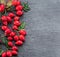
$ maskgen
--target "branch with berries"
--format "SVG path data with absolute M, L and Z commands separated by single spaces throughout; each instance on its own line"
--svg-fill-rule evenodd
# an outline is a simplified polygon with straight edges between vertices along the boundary
M 19 0 L 7 0 L 9 1 L 4 0 L 0 0 L 0 30 L 2 30 L 3 34 L 0 34 L 0 45 L 4 45 L 6 48 L 4 51 L 1 46 L 0 49 L 0 56 L 3 57 L 8 57 L 17 56 L 18 54 L 18 46 L 22 46 L 25 40 L 25 37 L 27 33 L 26 34 L 25 26 L 25 22 L 22 22 L 20 16 L 21 18 L 24 13 L 29 11 L 30 9 L 29 4 L 28 6 L 28 2 L 22 2 Z

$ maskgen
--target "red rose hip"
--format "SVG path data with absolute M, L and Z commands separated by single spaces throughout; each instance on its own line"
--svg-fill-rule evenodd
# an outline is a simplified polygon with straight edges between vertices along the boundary
M 18 40 L 15 44 L 19 46 L 20 46 L 24 43 L 22 41 Z
M 7 39 L 10 41 L 14 40 L 13 39 L 10 35 Z
M 22 28 L 19 32 L 20 34 L 25 36 L 26 35 L 26 31 L 23 29 Z
M 13 50 L 12 51 L 12 55 L 17 55 L 19 53 L 17 51 Z
M 12 49 L 13 50 L 18 51 L 18 47 L 17 46 L 13 46 Z
M 4 30 L 4 32 L 7 28 L 7 26 L 2 26 L 2 30 Z
M 22 24 L 18 21 L 14 21 L 14 25 L 19 26 Z
M 18 11 L 15 13 L 19 16 L 22 16 L 23 14 L 23 12 L 19 10 L 20 11 Z
M 14 17 L 15 15 L 15 14 L 11 12 L 11 13 L 8 14 L 9 17 Z
M 8 34 L 12 31 L 10 29 L 6 29 L 5 32 L 6 33 Z
M 23 6 L 22 5 L 18 5 L 17 7 L 16 5 L 16 10 L 18 11 L 23 9 Z
M 20 40 L 19 39 L 19 38 L 16 34 L 14 37 L 15 42 L 16 41 Z
M 7 53 L 6 51 L 7 57 L 11 57 L 12 56 L 12 52 L 11 51 L 7 51 Z
M 13 45 L 13 44 L 10 40 L 8 43 L 8 46 L 12 47 Z
M 15 24 L 12 28 L 14 30 L 18 30 L 18 28 Z
M 14 19 L 14 21 L 19 21 L 19 17 L 17 16 L 15 16 Z
M 15 36 L 15 32 L 11 32 L 10 35 L 11 37 Z
M 3 51 L 2 56 L 2 57 L 6 57 L 7 56 L 5 51 L 4 53 Z
M 20 35 L 19 38 L 21 41 L 25 41 L 25 37 L 22 35 Z

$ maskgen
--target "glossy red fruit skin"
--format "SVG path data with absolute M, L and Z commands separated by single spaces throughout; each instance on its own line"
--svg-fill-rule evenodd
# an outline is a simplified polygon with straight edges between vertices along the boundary
M 16 33 L 15 32 L 11 32 L 10 35 L 12 37 L 14 37 Z
M 7 51 L 7 53 L 6 51 L 7 57 L 11 57 L 12 56 L 12 52 L 11 51 Z
M 7 28 L 7 26 L 2 26 L 2 30 L 5 31 Z
M 22 16 L 23 14 L 23 12 L 19 10 L 20 11 L 18 11 L 15 13 L 19 16 Z
M 15 42 L 16 41 L 20 40 L 19 39 L 19 38 L 16 34 L 14 37 Z
M 21 2 L 19 1 L 17 1 L 17 5 L 21 5 Z
M 15 16 L 15 14 L 11 12 L 7 15 L 10 17 L 11 17 L 11 18 Z
M 5 6 L 6 5 L 2 4 L 0 6 L 0 12 L 3 12 L 5 10 Z
M 18 30 L 18 28 L 15 24 L 12 28 L 14 30 Z
M 19 38 L 21 41 L 25 41 L 25 37 L 22 35 L 20 35 Z
M 8 41 L 12 41 L 14 39 L 10 36 L 6 39 L 8 39 Z
M 2 12 L 2 8 L 0 6 L 0 12 Z
M 17 6 L 17 1 L 15 0 L 16 1 L 12 1 L 12 5 L 15 6 Z
M 19 17 L 17 16 L 15 16 L 14 19 L 14 21 L 19 21 Z
M 3 51 L 2 56 L 2 57 L 6 57 L 7 56 L 5 51 L 4 53 Z
M 4 14 L 1 18 L 2 21 L 7 21 L 6 15 L 5 17 Z
M 19 32 L 20 34 L 25 36 L 26 35 L 26 31 L 23 29 L 22 28 Z
M 7 22 L 11 22 L 12 21 L 11 17 L 7 16 Z
M 11 32 L 11 30 L 9 29 L 7 29 L 6 28 L 5 33 L 10 34 Z
M 13 45 L 13 44 L 10 40 L 8 43 L 8 46 L 12 47 Z
M 12 55 L 17 55 L 19 53 L 17 51 L 13 50 L 12 51 Z
M 0 4 L 2 5 L 0 6 L 2 10 L 2 13 L 5 9 L 5 5 L 4 4 Z
M 3 21 L 2 24 L 6 26 L 8 25 L 8 22 L 7 21 Z
M 14 43 L 19 46 L 20 46 L 24 43 L 22 41 L 18 40 L 18 41 Z
M 12 49 L 13 50 L 18 51 L 18 47 L 17 46 L 13 46 Z
M 19 26 L 22 24 L 18 21 L 14 21 L 14 25 Z
M 20 1 L 14 0 L 16 1 L 12 1 L 12 5 L 15 6 L 20 5 L 22 3 Z
M 17 7 L 16 5 L 16 10 L 19 11 L 19 10 L 23 10 L 23 6 L 22 5 L 18 5 Z

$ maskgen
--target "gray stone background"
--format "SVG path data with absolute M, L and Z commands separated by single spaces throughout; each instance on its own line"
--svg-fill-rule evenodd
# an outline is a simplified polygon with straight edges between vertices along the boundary
M 26 41 L 23 46 L 19 48 L 19 53 L 18 57 L 60 57 L 60 0 L 20 0 L 23 1 L 28 1 L 31 9 L 29 12 L 25 13 L 25 14 L 21 19 L 26 22 L 26 28 L 27 32 Z

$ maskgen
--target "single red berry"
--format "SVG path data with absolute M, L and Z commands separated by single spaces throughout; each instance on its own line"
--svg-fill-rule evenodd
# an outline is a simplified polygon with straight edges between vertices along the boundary
M 2 21 L 7 21 L 6 15 L 5 17 L 4 14 L 1 18 Z
M 12 0 L 12 5 L 15 6 L 17 6 L 17 0 L 13 1 Z
M 21 5 L 21 2 L 19 1 L 17 1 L 17 5 Z
M 7 26 L 2 26 L 2 30 L 4 30 L 4 32 L 7 28 Z
M 7 16 L 7 21 L 10 22 L 12 21 L 11 17 Z
M 14 19 L 14 21 L 19 21 L 19 17 L 17 16 L 15 16 Z
M 15 14 L 11 12 L 11 13 L 8 14 L 9 17 L 14 17 L 15 15 Z
M 26 35 L 26 31 L 23 29 L 22 28 L 19 32 L 20 34 L 25 36 Z
M 2 56 L 2 57 L 6 57 L 7 56 L 5 51 L 4 53 L 3 51 Z
M 5 9 L 5 6 L 6 5 L 2 4 L 0 6 L 2 10 L 2 13 Z
M 13 50 L 17 51 L 18 49 L 18 47 L 14 46 L 13 45 L 12 50 Z
M 12 52 L 8 50 L 6 53 L 7 55 L 7 57 L 11 57 L 12 56 Z
M 19 26 L 22 24 L 18 21 L 14 21 L 14 25 Z
M 2 21 L 3 25 L 6 25 L 7 27 L 8 23 L 7 21 L 3 21 L 3 23 Z
M 13 50 L 12 51 L 12 55 L 17 55 L 19 53 L 17 51 Z
M 2 8 L 0 6 L 0 12 L 2 12 Z
M 12 28 L 14 30 L 18 30 L 18 28 L 15 24 Z
M 15 13 L 19 16 L 22 16 L 23 14 L 23 12 L 19 10 L 20 11 L 18 11 Z
M 20 40 L 19 39 L 19 38 L 16 34 L 14 37 L 15 42 L 16 41 Z
M 13 39 L 10 35 L 7 39 L 10 41 L 14 40 Z
M 23 44 L 23 42 L 19 40 L 15 43 L 15 44 L 19 46 Z
M 22 5 L 18 5 L 17 7 L 16 5 L 16 10 L 18 11 L 23 9 L 23 6 Z
M 25 41 L 25 37 L 22 35 L 20 35 L 19 38 L 21 41 Z
M 11 37 L 15 36 L 15 32 L 11 32 L 10 35 Z
M 12 3 L 13 6 L 16 6 L 21 4 L 21 2 L 17 0 L 13 0 Z
M 10 40 L 8 43 L 8 46 L 12 47 L 13 45 L 13 44 Z
M 10 34 L 11 32 L 11 30 L 9 29 L 7 29 L 6 28 L 5 33 Z

